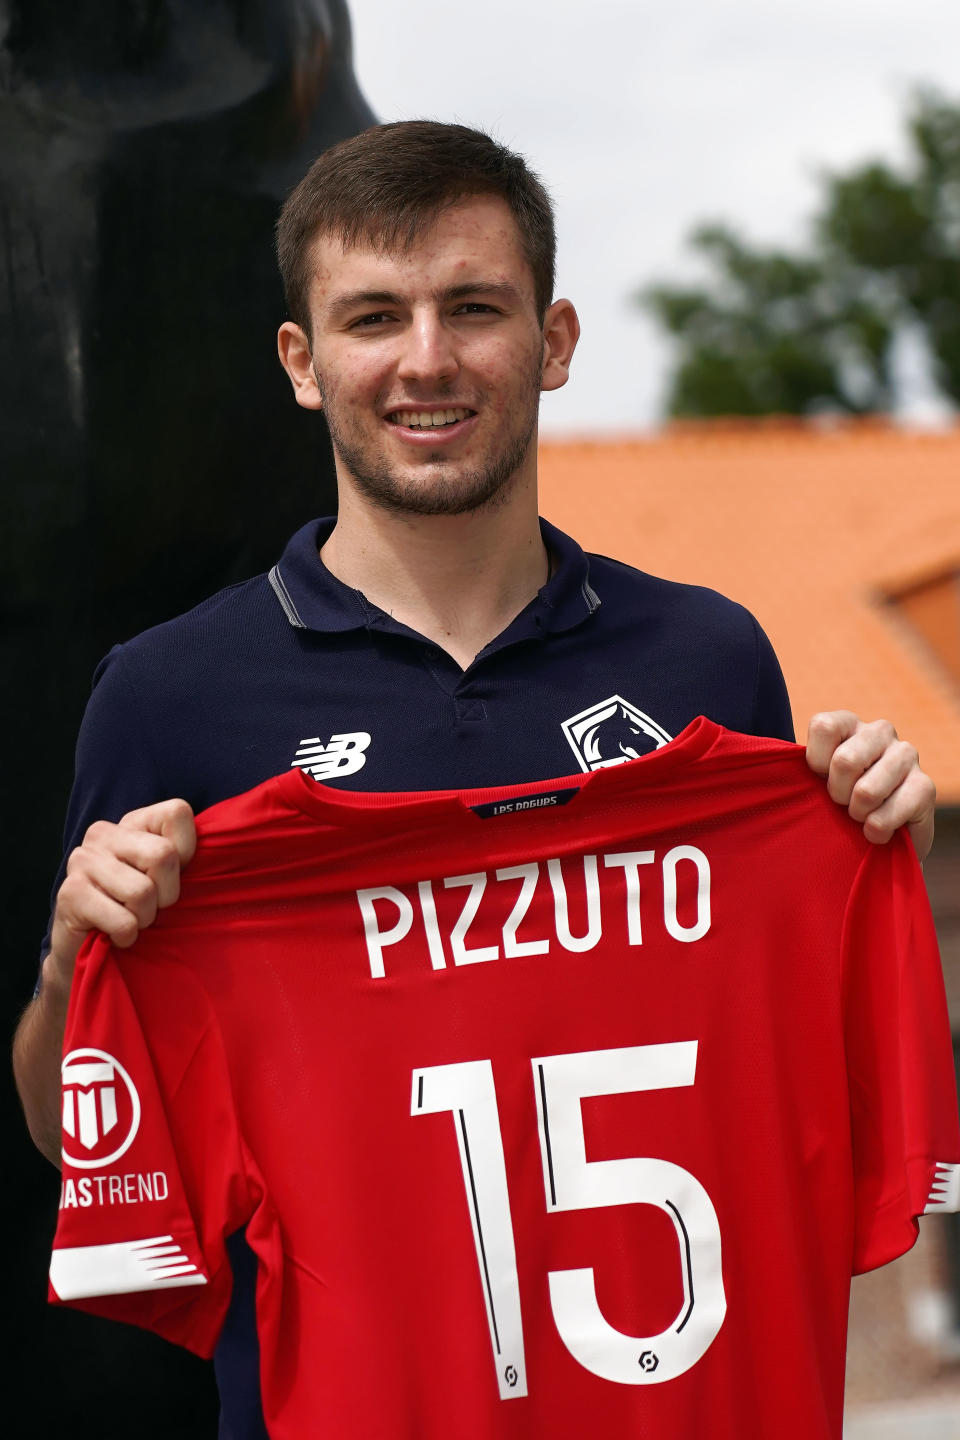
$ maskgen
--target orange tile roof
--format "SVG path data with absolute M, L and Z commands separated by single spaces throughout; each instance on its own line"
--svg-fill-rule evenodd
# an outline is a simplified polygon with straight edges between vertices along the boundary
M 925 767 L 937 782 L 941 803 L 960 804 L 960 685 L 884 595 L 950 565 L 960 568 L 960 427 L 941 433 L 909 432 L 882 422 L 862 422 L 827 430 L 785 420 L 773 422 L 721 422 L 676 426 L 644 439 L 545 441 L 540 449 L 541 511 L 586 546 L 662 576 L 708 585 L 743 603 L 756 614 L 777 649 L 790 690 L 798 736 L 804 736 L 808 717 L 818 709 L 850 708 L 866 719 L 886 716 L 918 747 Z

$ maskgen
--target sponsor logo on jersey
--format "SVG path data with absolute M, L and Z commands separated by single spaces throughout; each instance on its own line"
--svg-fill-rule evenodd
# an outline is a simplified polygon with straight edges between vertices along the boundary
M 592 771 L 620 764 L 660 748 L 674 738 L 649 716 L 618 695 L 613 695 L 562 722 L 562 728 L 582 770 Z
M 100 1168 L 112 1163 L 127 1151 L 138 1130 L 141 1112 L 139 1096 L 131 1078 L 120 1062 L 107 1052 L 92 1047 L 72 1050 L 62 1061 L 62 1102 L 63 1160 L 74 1168 Z
M 343 777 L 359 771 L 366 762 L 366 751 L 371 742 L 371 735 L 366 732 L 348 732 L 332 735 L 325 744 L 318 736 L 302 739 L 291 765 L 302 769 L 319 781 Z
M 66 1177 L 62 1180 L 59 1207 L 63 1209 L 123 1205 L 167 1200 L 170 1186 L 165 1171 L 155 1171 L 146 1173 L 110 1174 L 96 1174 L 78 1178 Z

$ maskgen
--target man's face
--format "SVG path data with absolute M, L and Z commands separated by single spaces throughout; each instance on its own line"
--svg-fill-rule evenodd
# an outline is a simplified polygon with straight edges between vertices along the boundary
M 532 275 L 510 210 L 498 197 L 475 197 L 449 208 L 411 250 L 387 255 L 365 248 L 344 250 L 337 240 L 322 238 L 315 247 L 315 277 L 311 293 L 313 374 L 329 425 L 341 479 L 371 501 L 392 510 L 418 514 L 461 514 L 505 498 L 516 478 L 535 464 L 535 438 L 544 359 L 544 335 L 535 310 Z

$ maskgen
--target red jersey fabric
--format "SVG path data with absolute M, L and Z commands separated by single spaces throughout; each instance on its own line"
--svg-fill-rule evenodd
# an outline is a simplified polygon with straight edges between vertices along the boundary
M 207 1356 L 217 1340 L 232 1286 L 224 1239 L 242 1225 L 259 1260 L 257 1304 L 265 1420 L 274 1440 L 515 1440 L 532 1436 L 840 1440 L 849 1277 L 908 1250 L 924 1209 L 957 1208 L 960 1152 L 952 1056 L 938 953 L 920 871 L 908 839 L 872 848 L 808 770 L 799 747 L 732 734 L 701 718 L 672 743 L 640 759 L 562 780 L 485 791 L 379 795 L 332 791 L 296 769 L 205 812 L 180 899 L 125 953 L 96 937 L 79 958 L 64 1048 L 64 1182 L 51 1273 L 51 1298 L 142 1325 Z

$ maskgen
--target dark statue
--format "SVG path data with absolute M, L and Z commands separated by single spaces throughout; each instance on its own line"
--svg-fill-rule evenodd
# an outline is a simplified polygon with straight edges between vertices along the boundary
M 335 504 L 330 450 L 322 420 L 297 409 L 275 356 L 274 333 L 285 312 L 271 246 L 278 206 L 320 149 L 375 122 L 354 78 L 346 0 L 0 0 L 0 240 L 5 270 L 0 292 L 0 469 L 5 508 L 2 528 L 6 929 L 3 967 L 8 1035 L 32 988 L 72 768 L 73 742 L 96 660 L 110 645 L 273 563 L 289 532 Z M 6 1174 L 20 1214 L 8 1252 L 19 1250 L 15 1313 L 23 1354 L 7 1404 L 31 1423 L 3 1417 L 4 1433 L 54 1434 L 62 1423 L 74 1438 L 214 1435 L 216 1406 L 207 1372 L 153 1338 L 77 1315 L 45 1311 L 45 1272 L 56 1204 L 56 1178 L 25 1138 L 8 1085 Z

